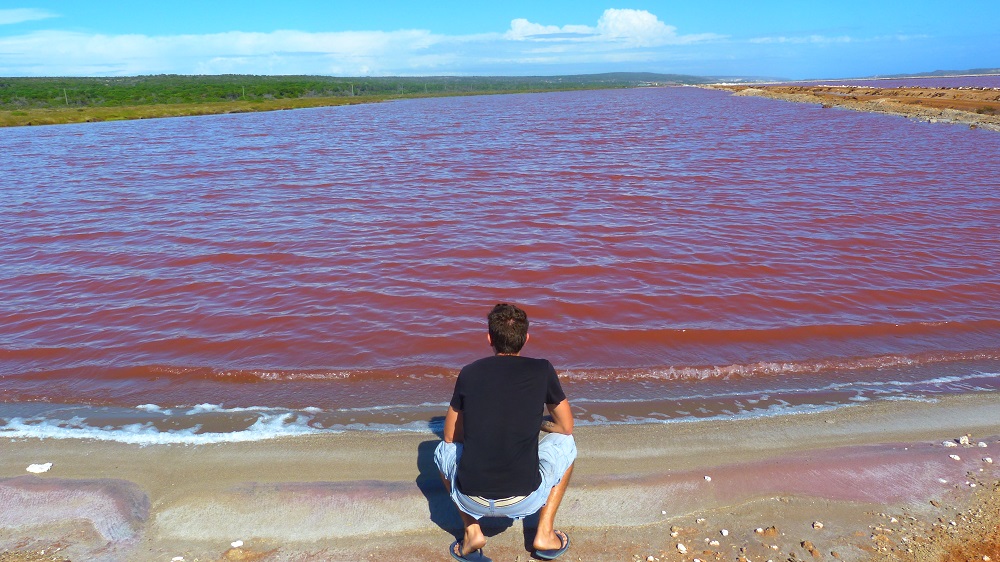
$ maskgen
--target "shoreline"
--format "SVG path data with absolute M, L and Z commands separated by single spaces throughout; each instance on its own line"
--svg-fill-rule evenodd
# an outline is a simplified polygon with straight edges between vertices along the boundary
M 574 537 L 568 560 L 722 560 L 812 559 L 806 541 L 827 559 L 862 560 L 878 555 L 902 554 L 916 542 L 900 542 L 908 526 L 952 518 L 977 494 L 989 493 L 1000 474 L 985 458 L 1000 457 L 1000 414 L 994 393 L 944 397 L 936 402 L 881 401 L 833 411 L 769 418 L 662 425 L 583 427 L 576 432 L 581 454 L 557 523 Z M 390 434 L 351 432 L 231 444 L 140 446 L 81 440 L 5 439 L 0 460 L 0 499 L 9 509 L 0 510 L 0 560 L 304 560 L 360 560 L 377 553 L 380 560 L 446 560 L 446 548 L 460 522 L 442 489 L 430 457 L 439 437 L 430 432 Z M 528 560 L 526 524 L 490 526 L 487 554 L 497 560 Z M 51 470 L 35 476 L 25 472 L 27 465 L 52 462 Z M 971 447 L 942 445 L 968 433 L 973 435 Z M 894 533 L 872 532 L 894 525 Z
M 972 128 L 980 128 L 1000 132 L 1000 91 L 993 89 L 851 86 L 786 86 L 764 85 L 708 85 L 699 87 L 728 91 L 739 96 L 753 96 L 802 103 L 821 104 L 824 108 L 840 107 L 857 111 L 901 116 L 931 123 L 947 123 L 968 125 Z

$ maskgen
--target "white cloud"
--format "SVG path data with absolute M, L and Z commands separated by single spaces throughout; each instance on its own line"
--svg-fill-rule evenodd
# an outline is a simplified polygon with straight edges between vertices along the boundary
M 625 9 L 606 9 L 595 26 L 581 25 L 571 25 L 559 26 L 534 23 L 524 19 L 514 19 L 504 37 L 511 40 L 528 41 L 616 43 L 631 47 L 648 47 L 672 44 L 683 44 L 723 38 L 719 35 L 710 34 L 678 35 L 676 27 L 665 24 L 655 15 L 645 10 Z
M 7 25 L 58 17 L 58 15 L 47 10 L 26 8 L 21 8 L 17 9 L 0 9 L 0 25 Z
M 97 35 L 60 31 L 42 31 L 14 37 L 0 37 L 0 75 L 48 74 L 53 75 L 192 73 L 258 73 L 281 74 L 320 73 L 374 74 L 399 72 L 401 67 L 427 65 L 410 59 L 420 59 L 419 53 L 441 40 L 426 31 L 312 33 L 296 31 L 278 31 L 267 33 L 234 32 L 200 35 L 154 36 L 140 35 Z
M 595 29 L 584 25 L 568 25 L 564 26 L 544 25 L 530 22 L 526 19 L 519 18 L 511 21 L 511 27 L 503 37 L 513 40 L 526 40 L 530 39 L 539 40 L 554 40 L 581 38 L 595 35 Z
M 750 43 L 763 44 L 817 44 L 840 43 L 849 43 L 858 41 L 857 39 L 847 36 L 830 37 L 819 35 L 788 37 L 784 36 L 751 38 Z
M 624 9 L 608 9 L 602 15 L 598 22 L 598 29 L 602 37 L 619 39 L 642 45 L 650 45 L 676 41 L 676 31 L 676 27 L 667 25 L 650 12 L 644 10 Z

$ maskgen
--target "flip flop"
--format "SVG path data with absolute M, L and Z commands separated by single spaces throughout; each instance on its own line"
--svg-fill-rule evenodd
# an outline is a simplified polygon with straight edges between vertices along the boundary
M 540 550 L 536 550 L 534 554 L 536 557 L 545 560 L 554 560 L 566 552 L 570 544 L 569 536 L 564 532 L 557 530 L 555 530 L 556 535 L 559 536 L 562 541 L 562 545 L 559 549 Z
M 492 562 L 492 560 L 484 555 L 481 548 L 464 556 L 460 555 L 461 549 L 461 541 L 454 541 L 449 548 L 449 554 L 456 560 L 460 562 Z

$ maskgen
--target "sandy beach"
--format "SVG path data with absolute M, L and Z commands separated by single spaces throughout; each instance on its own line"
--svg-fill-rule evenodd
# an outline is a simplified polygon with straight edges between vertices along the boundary
M 557 523 L 573 540 L 565 560 L 937 560 L 934 553 L 961 543 L 956 537 L 980 534 L 983 523 L 996 529 L 998 471 L 987 459 L 1000 458 L 1000 412 L 994 394 L 951 396 L 935 402 L 891 401 L 870 403 L 828 412 L 769 418 L 656 425 L 578 427 L 579 461 Z M 430 456 L 438 438 L 432 433 L 346 433 L 206 446 L 139 446 L 83 440 L 6 440 L 0 447 L 0 560 L 442 560 L 460 522 L 438 482 Z M 531 519 L 524 524 L 499 520 L 489 526 L 490 542 L 484 551 L 495 560 L 530 561 Z M 45 473 L 29 474 L 28 465 L 53 463 Z M 970 445 L 959 444 L 959 437 L 969 434 Z
M 736 95 L 764 97 L 806 103 L 816 103 L 828 107 L 840 107 L 858 111 L 893 114 L 928 122 L 957 123 L 996 131 L 1000 131 L 1000 92 L 992 88 L 949 88 L 830 86 L 714 85 L 709 88 L 733 91 Z

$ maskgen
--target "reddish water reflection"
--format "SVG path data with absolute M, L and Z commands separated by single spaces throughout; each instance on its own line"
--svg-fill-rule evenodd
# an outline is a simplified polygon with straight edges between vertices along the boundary
M 1000 354 L 1000 134 L 685 88 L 418 100 L 317 110 L 3 130 L 0 277 L 0 400 L 7 402 L 191 405 L 203 402 L 336 409 L 350 405 L 439 403 L 457 367 L 486 352 L 482 318 L 495 301 L 510 300 L 526 306 L 533 321 L 530 354 L 549 357 L 587 399 L 662 400 L 675 390 L 648 381 L 700 381 L 709 395 L 711 380 L 763 380 L 745 392 L 884 380 L 886 367 L 902 382 L 993 373 Z M 994 375 L 978 382 L 976 389 L 997 386 Z

